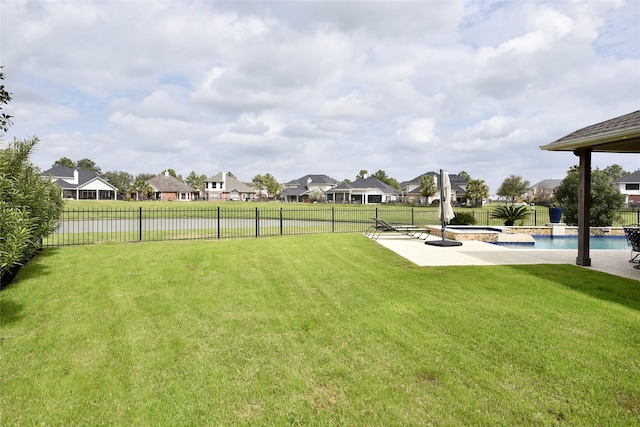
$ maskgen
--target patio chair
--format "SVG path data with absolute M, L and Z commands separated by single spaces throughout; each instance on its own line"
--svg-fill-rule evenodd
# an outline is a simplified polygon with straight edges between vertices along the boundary
M 425 235 L 429 236 L 431 230 L 427 228 L 422 228 L 417 226 L 409 225 L 392 224 L 379 218 L 371 217 L 374 222 L 369 228 L 365 234 L 375 240 L 379 237 L 382 232 L 392 231 L 404 234 L 414 238 L 419 238 Z
M 640 256 L 640 224 L 634 224 L 623 227 L 628 246 L 632 247 L 631 248 L 631 257 L 630 262 L 639 264 L 633 268 L 640 269 L 640 259 L 637 258 Z

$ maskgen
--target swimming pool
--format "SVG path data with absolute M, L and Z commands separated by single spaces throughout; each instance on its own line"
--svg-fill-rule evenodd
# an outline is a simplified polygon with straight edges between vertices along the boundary
M 577 249 L 578 245 L 578 240 L 577 236 L 562 236 L 558 237 L 542 236 L 533 236 L 535 240 L 533 247 L 535 249 Z M 630 250 L 630 248 L 627 244 L 625 236 L 591 236 L 589 240 L 590 249 L 603 249 L 626 250 Z

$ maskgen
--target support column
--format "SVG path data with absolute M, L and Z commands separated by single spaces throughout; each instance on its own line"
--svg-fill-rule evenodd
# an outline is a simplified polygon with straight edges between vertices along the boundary
M 578 208 L 578 255 L 576 261 L 576 265 L 587 266 L 591 265 L 589 242 L 590 225 L 591 189 L 591 149 L 581 149 L 574 152 L 580 158 L 579 169 Z

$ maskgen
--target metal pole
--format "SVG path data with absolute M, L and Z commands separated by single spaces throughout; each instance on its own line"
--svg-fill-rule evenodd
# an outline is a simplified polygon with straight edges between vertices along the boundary
M 142 207 L 139 207 L 139 241 L 142 241 Z
M 441 168 L 440 170 L 439 188 L 440 194 L 440 201 L 441 223 L 441 233 L 442 241 L 446 240 L 445 239 L 445 228 L 444 199 L 443 175 L 443 171 Z

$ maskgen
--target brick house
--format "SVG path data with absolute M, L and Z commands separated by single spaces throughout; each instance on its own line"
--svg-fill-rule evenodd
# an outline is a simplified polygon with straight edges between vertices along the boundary
M 257 191 L 248 184 L 240 181 L 236 178 L 226 173 L 220 173 L 206 179 L 203 199 L 210 201 L 253 201 L 256 199 Z
M 149 185 L 153 190 L 155 200 L 168 201 L 189 201 L 198 199 L 198 191 L 165 172 L 147 181 Z

